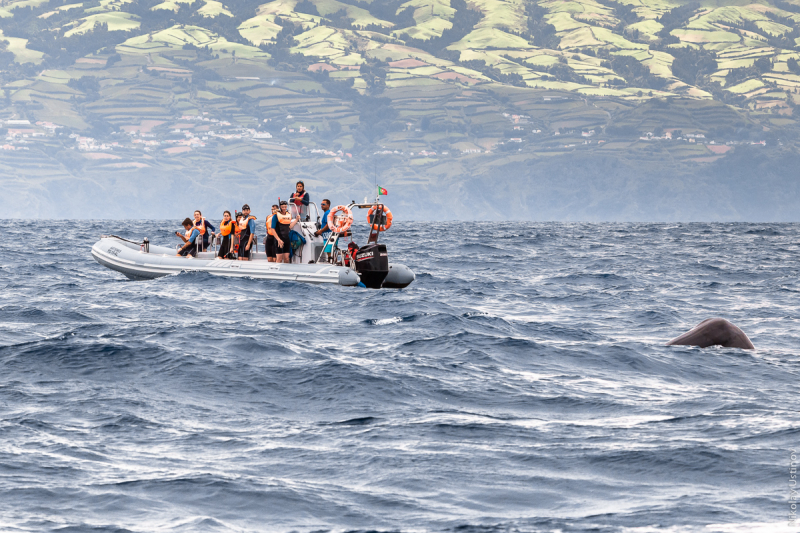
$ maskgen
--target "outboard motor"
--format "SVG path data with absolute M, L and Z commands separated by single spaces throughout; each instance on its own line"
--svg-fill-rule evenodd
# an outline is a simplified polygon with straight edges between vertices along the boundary
M 384 280 L 389 272 L 388 255 L 386 247 L 384 244 L 371 243 L 359 248 L 355 255 L 355 268 L 360 276 L 362 282 L 366 287 L 376 289 L 381 287 Z

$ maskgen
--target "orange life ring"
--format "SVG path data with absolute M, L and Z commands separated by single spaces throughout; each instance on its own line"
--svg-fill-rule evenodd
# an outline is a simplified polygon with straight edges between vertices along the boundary
M 384 204 L 383 208 L 383 212 L 386 217 L 386 225 L 381 225 L 373 224 L 372 229 L 376 231 L 385 231 L 389 229 L 392 224 L 393 216 L 390 210 Z M 370 223 L 372 215 L 375 211 L 377 206 L 372 206 L 369 210 L 367 214 L 367 222 Z
M 350 228 L 353 222 L 353 215 L 351 210 L 346 206 L 342 205 L 338 205 L 329 212 L 327 223 L 329 229 L 335 233 L 344 233 Z M 341 216 L 336 214 L 341 211 Z

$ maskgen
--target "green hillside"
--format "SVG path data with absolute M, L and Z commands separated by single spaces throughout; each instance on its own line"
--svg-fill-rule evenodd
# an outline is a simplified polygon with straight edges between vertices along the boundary
M 517 162 L 528 168 L 572 158 L 616 158 L 641 170 L 673 168 L 676 175 L 721 162 L 745 145 L 765 153 L 797 153 L 797 102 L 800 97 L 800 0 L 682 2 L 662 0 L 300 0 L 194 0 L 3 0 L 0 4 L 0 62 L 4 102 L 1 118 L 5 142 L 0 151 L 0 178 L 7 189 L 28 200 L 54 180 L 77 178 L 106 187 L 110 180 L 143 175 L 202 176 L 217 189 L 231 183 L 273 190 L 299 176 L 321 183 L 332 180 L 357 192 L 380 175 L 384 184 L 407 190 L 436 186 L 458 192 L 462 175 L 491 177 L 499 166 Z

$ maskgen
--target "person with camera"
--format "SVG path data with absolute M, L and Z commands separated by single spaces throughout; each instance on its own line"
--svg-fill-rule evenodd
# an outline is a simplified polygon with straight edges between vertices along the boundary
M 181 234 L 180 232 L 176 232 L 176 235 L 184 241 L 184 245 L 178 250 L 177 255 L 185 257 L 191 256 L 196 257 L 197 253 L 197 249 L 200 243 L 196 240 L 200 237 L 200 231 L 194 224 L 192 220 L 187 217 L 182 224 L 185 230 L 185 234 Z

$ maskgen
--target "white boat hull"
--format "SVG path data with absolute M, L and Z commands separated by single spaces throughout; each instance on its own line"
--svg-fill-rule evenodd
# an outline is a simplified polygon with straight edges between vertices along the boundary
M 319 284 L 336 284 L 344 286 L 357 286 L 361 282 L 358 273 L 351 268 L 323 263 L 316 264 L 280 263 L 267 262 L 265 253 L 254 253 L 252 261 L 240 261 L 215 258 L 213 252 L 199 253 L 197 258 L 178 257 L 174 249 L 151 245 L 148 252 L 143 251 L 139 245 L 113 237 L 104 237 L 92 246 L 92 255 L 97 262 L 110 269 L 117 271 L 134 280 L 152 279 L 182 272 L 207 272 L 215 276 L 238 277 L 280 281 L 292 281 Z M 403 288 L 416 279 L 412 271 L 403 265 L 390 265 L 390 274 L 384 283 L 385 288 Z

